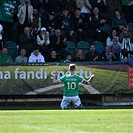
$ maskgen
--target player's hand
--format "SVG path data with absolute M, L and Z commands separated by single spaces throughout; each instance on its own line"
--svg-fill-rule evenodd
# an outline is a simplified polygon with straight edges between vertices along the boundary
M 88 80 L 89 83 L 95 76 L 93 73 Z
M 91 79 L 95 77 L 95 75 L 93 73 L 90 78 L 91 78 Z

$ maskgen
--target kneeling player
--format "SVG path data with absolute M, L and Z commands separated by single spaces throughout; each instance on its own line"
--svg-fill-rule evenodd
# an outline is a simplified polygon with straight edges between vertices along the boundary
M 75 74 L 76 69 L 76 65 L 75 64 L 71 64 L 70 63 L 69 68 L 70 73 L 63 76 L 58 80 L 57 75 L 57 73 L 53 79 L 53 83 L 57 83 L 64 82 L 64 87 L 63 98 L 61 102 L 61 108 L 64 109 L 69 109 L 70 105 L 70 103 L 73 103 L 75 108 L 79 109 L 83 109 L 83 106 L 80 99 L 78 95 L 79 93 L 79 82 L 83 82 L 81 83 L 89 85 L 90 83 L 90 82 L 94 76 L 95 75 L 91 75 L 91 77 L 87 80 L 86 80 L 82 77 L 78 75 Z

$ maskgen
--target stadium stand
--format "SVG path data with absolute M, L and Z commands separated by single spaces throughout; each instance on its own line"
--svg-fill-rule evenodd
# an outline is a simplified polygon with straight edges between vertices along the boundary
M 127 24 L 129 29 L 129 30 L 133 36 L 133 23 L 129 23 Z
M 77 44 L 77 49 L 82 49 L 84 54 L 86 55 L 89 51 L 89 43 L 85 41 L 79 41 Z
M 68 41 L 66 42 L 67 46 L 67 49 L 68 51 L 71 55 L 73 58 L 75 55 L 75 49 L 76 49 L 75 45 L 72 41 Z
M 105 23 L 104 24 L 101 28 L 100 26 L 100 29 L 109 34 L 110 34 L 110 32 L 111 28 L 109 24 Z
M 93 44 L 95 45 L 96 49 L 96 51 L 100 53 L 101 54 L 102 54 L 104 50 L 104 46 L 102 42 L 98 41 L 94 41 Z

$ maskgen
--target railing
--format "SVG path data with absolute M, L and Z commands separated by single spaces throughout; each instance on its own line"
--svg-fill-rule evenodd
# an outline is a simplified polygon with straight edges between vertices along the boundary
M 68 63 L 60 62 L 47 62 L 43 63 L 33 62 L 27 62 L 23 63 L 22 61 L 22 63 L 8 62 L 9 63 L 6 62 L 2 63 L 4 62 L 0 62 L 0 66 L 45 66 L 56 65 L 60 65 L 58 66 L 63 65 L 67 65 L 73 63 L 79 65 L 106 65 L 121 64 L 128 64 L 128 60 L 122 60 L 120 61 L 110 61 L 112 62 L 108 61 L 97 61 L 87 62 L 89 61 L 81 62 L 72 62 Z

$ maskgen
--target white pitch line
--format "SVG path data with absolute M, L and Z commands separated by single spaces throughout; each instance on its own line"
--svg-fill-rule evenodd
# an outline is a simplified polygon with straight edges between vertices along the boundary
M 64 84 L 58 84 L 56 85 L 48 86 L 44 88 L 37 89 L 33 91 L 28 92 L 26 93 L 27 95 L 30 94 L 37 94 L 48 91 L 53 89 L 60 88 L 64 86 Z
M 89 93 L 92 94 L 101 94 L 101 93 L 90 85 L 80 84 L 85 88 L 86 88 Z
M 58 84 L 56 85 L 48 86 L 44 88 L 37 89 L 33 91 L 27 92 L 26 95 L 34 95 L 44 92 L 54 89 L 63 87 L 65 85 L 63 84 Z M 87 88 L 87 91 L 91 94 L 100 94 L 100 92 L 98 91 L 90 85 L 85 85 L 81 83 L 78 85 L 82 85 L 86 90 Z

